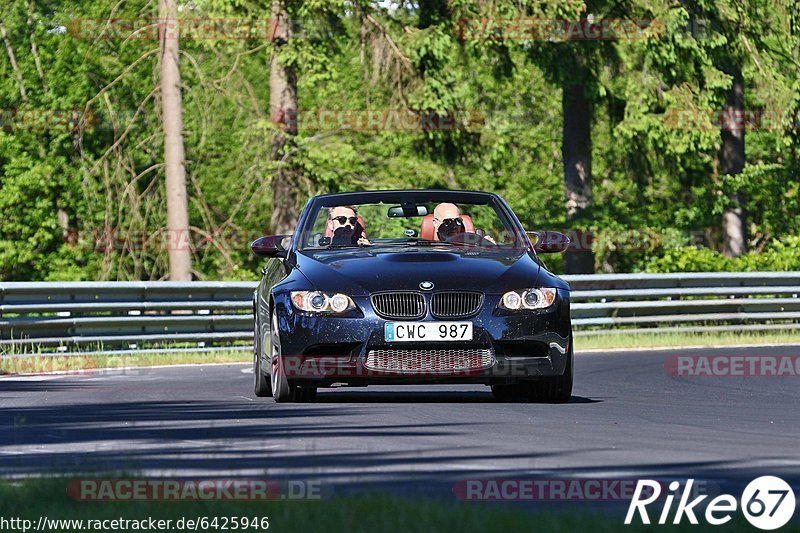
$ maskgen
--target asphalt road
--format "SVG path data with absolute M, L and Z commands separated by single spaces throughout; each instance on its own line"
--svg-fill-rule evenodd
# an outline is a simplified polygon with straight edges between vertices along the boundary
M 319 480 L 335 490 L 380 486 L 407 491 L 448 491 L 458 479 L 497 477 L 593 478 L 690 477 L 735 483 L 768 474 L 781 476 L 797 487 L 800 479 L 800 376 L 766 377 L 673 377 L 665 369 L 665 361 L 675 355 L 800 356 L 800 346 L 577 354 L 574 396 L 568 405 L 543 405 L 495 402 L 486 386 L 371 387 L 360 389 L 322 389 L 314 404 L 276 404 L 270 399 L 254 398 L 249 365 L 231 365 L 140 369 L 108 374 L 0 378 L 0 476 L 121 471 L 164 476 L 248 476 Z

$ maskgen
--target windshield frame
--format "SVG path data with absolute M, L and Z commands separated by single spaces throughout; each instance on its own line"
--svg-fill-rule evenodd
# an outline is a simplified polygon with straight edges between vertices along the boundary
M 522 250 L 529 251 L 534 250 L 521 224 L 511 209 L 498 194 L 478 191 L 462 191 L 439 189 L 366 191 L 320 195 L 311 198 L 304 207 L 292 240 L 292 248 L 297 252 L 310 252 L 331 249 L 305 245 L 301 237 L 310 235 L 320 211 L 327 208 L 345 205 L 357 205 L 382 203 L 399 205 L 409 201 L 418 204 L 447 202 L 462 204 L 486 205 L 494 208 L 504 225 L 510 227 L 514 235 L 516 243 L 524 243 L 520 246 L 485 248 L 486 251 L 518 252 Z M 369 245 L 364 247 L 343 247 L 334 249 L 345 251 L 356 249 L 369 249 Z M 409 247 L 415 246 L 409 242 Z M 474 249 L 471 245 L 468 249 Z

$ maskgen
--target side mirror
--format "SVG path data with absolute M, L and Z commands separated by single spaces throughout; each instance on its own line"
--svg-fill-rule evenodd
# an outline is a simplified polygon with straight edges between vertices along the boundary
M 268 235 L 256 239 L 250 246 L 252 252 L 257 256 L 270 258 L 275 257 L 285 257 L 288 249 L 291 235 Z
M 566 251 L 570 244 L 570 239 L 562 233 L 554 231 L 545 230 L 541 231 L 535 231 L 527 232 L 536 253 L 560 253 Z

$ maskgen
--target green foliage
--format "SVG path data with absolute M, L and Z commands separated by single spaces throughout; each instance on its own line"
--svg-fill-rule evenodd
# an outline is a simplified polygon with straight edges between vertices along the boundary
M 756 272 L 771 271 L 800 271 L 800 236 L 791 236 L 773 241 L 761 252 L 749 252 L 737 258 L 730 258 L 708 248 L 695 246 L 687 246 L 668 250 L 661 256 L 652 259 L 644 265 L 644 272 L 708 272 L 719 271 L 723 272 L 744 271 Z
M 591 231 L 597 268 L 604 271 L 754 270 L 797 269 L 800 216 L 800 137 L 796 122 L 777 121 L 747 130 L 747 167 L 737 176 L 720 175 L 716 165 L 721 141 L 717 116 L 732 81 L 725 68 L 733 61 L 740 63 L 746 78 L 746 107 L 772 117 L 794 118 L 800 105 L 798 14 L 786 2 L 707 0 L 677 4 L 650 0 L 614 2 L 452 1 L 384 6 L 327 0 L 288 2 L 297 37 L 277 52 L 265 38 L 183 40 L 181 60 L 184 128 L 191 225 L 202 244 L 193 251 L 194 276 L 201 279 L 254 279 L 261 263 L 248 252 L 248 239 L 270 231 L 271 183 L 278 164 L 271 161 L 272 126 L 269 109 L 269 66 L 271 53 L 296 71 L 300 112 L 316 113 L 327 110 L 411 110 L 450 115 L 464 112 L 481 119 L 466 130 L 407 130 L 302 129 L 286 157 L 305 174 L 299 196 L 347 190 L 423 187 L 485 189 L 504 195 L 527 228 Z M 155 3 L 135 0 L 112 5 L 105 0 L 81 0 L 75 3 L 11 0 L 0 8 L 27 95 L 25 100 L 5 49 L 0 52 L 0 210 L 0 280 L 163 279 L 167 274 L 163 150 L 158 83 L 158 41 L 148 39 L 96 38 L 80 32 L 80 20 L 155 18 Z M 584 227 L 565 228 L 562 156 L 561 84 L 584 81 L 594 101 L 592 132 L 594 219 Z M 465 37 L 456 31 L 461 18 L 504 17 L 579 19 L 588 17 L 658 21 L 641 38 L 576 42 Z M 720 218 L 736 191 L 745 199 L 751 252 L 735 261 L 721 256 Z M 233 0 L 179 1 L 184 18 L 269 19 L 269 4 Z M 16 117 L 60 115 L 69 119 L 59 126 L 22 123 Z M 643 239 L 636 247 L 618 241 L 627 231 Z M 551 267 L 563 272 L 563 257 L 547 258 Z M 91 120 L 83 125 L 74 119 L 86 111 Z M 702 244 L 683 237 L 703 234 Z
M 662 256 L 651 261 L 645 265 L 645 272 L 694 272 L 733 271 L 734 261 L 708 248 L 695 246 L 689 246 L 666 251 Z
M 800 271 L 800 236 L 795 235 L 771 241 L 762 252 L 751 252 L 744 255 L 737 259 L 740 267 L 736 270 L 751 271 Z

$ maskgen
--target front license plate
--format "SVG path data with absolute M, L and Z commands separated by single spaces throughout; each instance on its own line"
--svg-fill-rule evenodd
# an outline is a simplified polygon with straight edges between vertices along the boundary
M 473 337 L 473 324 L 469 322 L 387 322 L 385 326 L 385 340 L 392 342 L 420 342 L 443 341 L 471 341 Z

